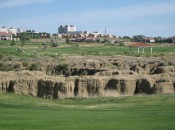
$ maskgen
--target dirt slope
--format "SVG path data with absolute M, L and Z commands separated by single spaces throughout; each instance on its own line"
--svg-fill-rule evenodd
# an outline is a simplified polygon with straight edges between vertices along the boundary
M 60 98 L 79 97 L 85 97 L 104 96 L 102 97 L 113 96 L 129 95 L 140 94 L 148 94 L 171 93 L 175 93 L 175 72 L 170 72 L 158 74 L 150 75 L 136 73 L 132 71 L 122 71 L 110 70 L 110 72 L 106 72 L 98 73 L 92 76 L 72 76 L 68 77 L 60 76 L 49 76 L 42 72 L 36 71 L 37 72 L 25 71 L 13 72 L 15 71 L 7 72 L 0 72 L 0 92 L 12 92 L 18 94 L 30 95 L 38 97 L 54 99 Z

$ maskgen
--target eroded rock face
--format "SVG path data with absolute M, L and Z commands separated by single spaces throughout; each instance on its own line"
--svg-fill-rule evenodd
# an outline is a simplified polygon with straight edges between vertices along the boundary
M 106 83 L 105 88 L 104 90 L 108 92 L 113 92 L 115 91 L 117 95 L 115 96 L 120 95 L 133 95 L 135 90 L 135 80 L 129 79 L 122 79 L 118 78 L 120 79 L 112 79 L 108 80 L 107 85 Z
M 143 93 L 148 94 L 152 94 L 153 92 L 153 87 L 155 83 L 155 81 L 154 80 L 149 78 L 150 79 L 146 78 L 140 78 L 142 79 L 138 79 L 136 83 L 135 95 L 136 94 L 142 94 Z
M 36 96 L 37 88 L 37 82 L 36 80 L 20 79 L 8 79 L 4 80 L 0 80 L 0 92 L 13 92 L 17 94 L 21 94 L 28 95 Z
M 38 81 L 38 88 L 37 95 L 38 97 L 49 98 L 53 98 L 54 88 L 54 86 L 55 82 L 51 80 L 42 80 L 42 79 Z
M 153 92 L 156 94 L 160 94 L 169 93 L 174 93 L 174 88 L 172 82 L 162 82 L 155 84 L 153 88 Z
M 63 98 L 67 98 L 74 97 L 74 84 L 73 80 L 63 80 L 59 79 L 55 80 L 46 80 L 40 79 L 38 82 L 38 89 L 37 96 L 39 97 L 52 99 Z
M 28 71 L 14 72 L 0 72 L 0 92 L 12 92 L 17 94 L 30 95 L 43 98 L 55 99 L 59 98 L 82 97 L 93 97 L 97 96 L 104 97 L 111 97 L 124 95 L 147 94 L 171 93 L 175 93 L 175 73 L 171 72 L 163 74 L 151 75 L 140 75 L 135 72 L 131 71 L 119 71 L 113 70 L 115 71 L 107 71 L 108 75 L 104 76 L 105 72 L 99 73 L 93 76 L 84 76 L 80 77 L 76 76 L 65 77 L 57 76 L 58 77 L 52 76 L 48 76 L 44 73 L 40 72 L 32 72 Z
M 173 66 L 156 66 L 153 71 L 152 74 L 158 74 L 171 72 L 175 72 L 175 67 Z

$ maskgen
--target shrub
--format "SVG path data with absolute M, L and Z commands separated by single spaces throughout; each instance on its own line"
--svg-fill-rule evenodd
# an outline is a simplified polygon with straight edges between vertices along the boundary
M 136 57 L 140 57 L 142 55 L 140 54 L 135 54 Z
M 35 71 L 40 70 L 40 64 L 36 63 L 35 63 L 31 64 L 31 65 L 29 69 L 31 71 Z
M 69 38 L 66 38 L 66 43 L 69 43 Z
M 125 45 L 122 41 L 121 43 L 120 41 L 119 46 L 125 46 Z
M 21 64 L 16 64 L 12 67 L 15 69 L 17 69 L 21 68 Z
M 62 64 L 61 66 L 61 64 L 57 66 L 56 65 L 55 70 L 56 74 L 61 74 L 65 75 L 65 74 L 68 70 L 68 64 Z
M 16 44 L 16 43 L 13 39 L 10 45 L 13 46 L 17 45 Z
M 57 43 L 53 43 L 52 42 L 51 47 L 58 47 L 58 44 Z
M 81 75 L 85 76 L 89 74 L 88 73 L 86 70 L 83 70 L 81 74 Z
M 71 74 L 72 73 L 68 70 L 66 70 L 64 74 L 66 76 L 64 77 L 69 77 Z
M 159 56 L 165 56 L 165 54 L 164 53 L 160 53 Z
M 27 67 L 28 66 L 28 62 L 24 62 L 22 63 L 23 67 Z

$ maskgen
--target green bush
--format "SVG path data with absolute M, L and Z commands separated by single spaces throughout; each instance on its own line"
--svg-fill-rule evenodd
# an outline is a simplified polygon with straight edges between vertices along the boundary
M 24 62 L 22 63 L 23 67 L 27 67 L 28 66 L 28 62 Z
M 10 45 L 13 46 L 17 45 L 16 44 L 16 43 L 13 39 Z
M 61 64 L 57 66 L 56 65 L 55 70 L 56 74 L 61 74 L 65 75 L 68 70 L 68 64 Z
M 53 43 L 52 42 L 51 47 L 58 47 L 58 43 Z
M 31 71 L 36 71 L 40 70 L 41 66 L 40 68 L 40 64 L 36 63 L 35 63 L 31 64 L 31 65 L 29 69 Z
M 83 70 L 81 74 L 81 75 L 85 76 L 89 74 L 88 73 L 86 70 Z
M 141 57 L 141 54 L 135 54 L 136 57 Z
M 122 41 L 121 43 L 120 41 L 119 46 L 125 46 L 125 45 Z
M 21 64 L 16 64 L 12 67 L 15 69 L 17 69 L 21 68 Z
M 64 77 L 69 77 L 71 74 L 72 73 L 68 70 L 66 70 L 64 74 L 66 76 Z
M 165 54 L 164 53 L 160 53 L 159 56 L 165 56 Z

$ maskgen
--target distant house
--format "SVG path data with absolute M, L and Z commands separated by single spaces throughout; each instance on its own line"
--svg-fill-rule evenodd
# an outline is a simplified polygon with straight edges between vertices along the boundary
M 13 36 L 12 37 L 12 33 L 4 32 L 0 32 L 0 40 L 12 40 Z
M 145 42 L 150 43 L 155 43 L 155 38 L 149 37 L 143 37 L 143 40 L 145 40 Z
M 173 38 L 172 43 L 174 43 L 175 45 L 175 36 L 174 39 Z
M 42 32 L 44 33 L 39 33 L 39 36 L 42 38 L 50 38 L 50 34 L 48 33 Z
M 139 36 L 134 36 L 134 42 L 138 42 L 147 43 L 155 43 L 155 38 L 151 37 L 146 37 L 141 35 Z
M 79 38 L 78 38 L 74 41 L 79 42 L 93 42 L 97 39 L 93 37 L 81 37 Z
M 15 35 L 16 37 L 17 33 L 17 29 L 11 27 L 9 30 L 9 32 Z
M 17 29 L 10 27 L 12 28 L 8 28 L 4 26 L 5 27 L 0 28 L 0 32 L 12 33 L 12 34 L 16 36 L 17 34 Z
M 92 35 L 95 39 L 96 38 L 101 36 L 101 33 L 97 32 L 93 32 L 88 35 Z
M 166 38 L 168 39 L 166 40 L 172 43 L 175 43 L 175 36 L 173 37 Z

